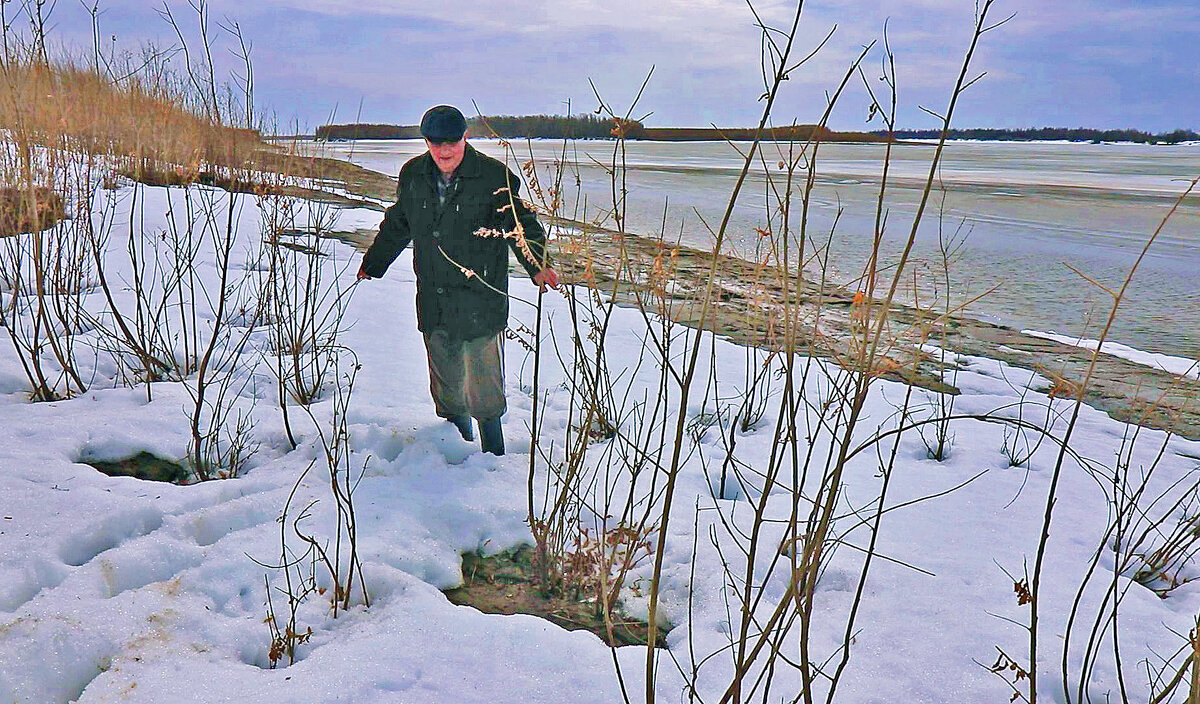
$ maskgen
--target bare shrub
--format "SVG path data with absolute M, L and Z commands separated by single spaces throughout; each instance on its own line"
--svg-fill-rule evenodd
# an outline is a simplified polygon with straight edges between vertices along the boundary
M 348 420 L 348 411 L 359 365 L 351 350 L 343 349 L 336 372 L 338 380 L 332 399 L 330 421 L 326 428 L 319 422 L 309 406 L 303 407 L 318 430 L 318 440 L 335 510 L 332 545 L 313 534 L 301 531 L 299 525 L 312 505 L 295 520 L 295 533 L 309 548 L 328 574 L 332 587 L 329 597 L 333 617 L 350 608 L 354 600 L 355 581 L 358 581 L 358 592 L 362 605 L 369 606 L 370 602 L 359 555 L 359 533 L 354 501 L 355 490 L 371 457 L 365 458 L 361 467 L 353 467 Z
M 301 182 L 289 174 L 280 174 L 257 198 L 261 213 L 267 268 L 261 295 L 270 325 L 270 358 L 277 381 L 278 400 L 289 441 L 294 448 L 297 444 L 288 409 L 289 404 L 308 405 L 318 400 L 334 378 L 339 351 L 337 343 L 350 291 L 341 287 L 341 270 L 330 268 L 332 244 L 326 237 L 336 224 L 337 213 L 331 206 L 282 195 L 288 185 Z
M 907 280 L 913 243 L 935 182 L 944 136 L 930 165 L 921 202 L 898 256 L 886 271 L 880 266 L 891 141 L 884 161 L 874 239 L 859 290 L 849 308 L 849 335 L 835 339 L 821 329 L 831 233 L 813 234 L 808 216 L 821 149 L 820 134 L 834 106 L 872 46 L 850 64 L 809 142 L 731 144 L 744 160 L 721 222 L 710 227 L 714 242 L 708 269 L 696 280 L 680 279 L 664 222 L 653 257 L 638 264 L 625 238 L 622 120 L 601 98 L 601 112 L 613 118 L 616 141 L 608 170 L 612 199 L 596 219 L 613 223 L 608 262 L 593 261 L 588 230 L 568 243 L 578 281 L 590 289 L 568 292 L 569 323 L 553 339 L 569 338 L 571 347 L 556 348 L 572 415 L 562 439 L 535 435 L 534 453 L 546 468 L 544 474 L 530 470 L 530 521 L 536 543 L 541 532 L 549 565 L 557 545 L 580 546 L 602 542 L 591 521 L 609 529 L 645 535 L 653 568 L 639 569 L 649 628 L 645 673 L 645 700 L 654 701 L 664 556 L 680 473 L 685 465 L 698 462 L 710 476 L 711 502 L 697 509 L 696 531 L 701 531 L 700 511 L 707 511 L 709 542 L 723 568 L 723 590 L 730 612 L 729 641 L 719 653 L 669 653 L 696 698 L 711 699 L 695 689 L 703 670 L 718 667 L 724 684 L 711 701 L 774 700 L 773 676 L 788 669 L 801 681 L 796 701 L 833 700 L 852 651 L 859 611 L 876 550 L 902 436 L 941 422 L 943 456 L 954 414 L 949 403 L 933 407 L 931 417 L 915 420 L 911 387 L 892 418 L 868 421 L 863 410 L 877 380 L 900 369 L 901 344 L 917 346 L 929 338 L 929 320 L 902 331 L 889 317 Z M 723 245 L 740 192 L 757 163 L 768 200 L 756 258 L 761 283 L 748 288 L 774 308 L 759 351 L 747 352 L 742 383 L 734 394 L 722 393 L 711 330 L 723 292 L 716 286 Z M 817 587 L 835 553 L 850 546 L 864 555 L 851 586 L 852 601 L 838 629 L 844 637 L 831 651 L 813 639 L 823 596 Z M 757 134 L 766 135 L 774 102 L 782 83 L 808 59 L 792 55 L 800 17 L 799 8 L 789 29 L 762 25 L 764 107 Z M 640 363 L 634 369 L 610 370 L 605 361 L 614 304 L 620 299 L 642 312 Z M 874 453 L 877 489 L 868 502 L 850 505 L 844 491 L 848 471 Z M 980 4 L 973 38 L 943 121 L 947 129 L 957 100 L 972 82 L 966 75 L 976 42 L 996 25 L 986 22 L 990 1 Z M 750 463 L 738 447 L 738 434 L 761 430 L 771 438 L 768 460 Z M 891 51 L 887 48 L 883 70 L 890 95 L 871 104 L 894 127 L 896 81 Z M 724 453 L 717 476 L 704 443 L 719 428 Z M 816 282 L 805 281 L 805 265 L 815 261 Z M 618 658 L 613 657 L 625 699 L 629 699 Z M 801 305 L 802 293 L 815 292 L 816 305 Z M 948 293 L 941 302 L 947 317 L 953 309 Z M 610 586 L 607 572 L 586 569 Z M 543 480 L 540 507 L 533 482 Z M 566 558 L 581 551 L 558 548 Z

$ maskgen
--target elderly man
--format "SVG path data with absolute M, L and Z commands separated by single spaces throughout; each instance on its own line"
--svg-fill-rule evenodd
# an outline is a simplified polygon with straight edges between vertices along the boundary
M 459 109 L 442 104 L 425 112 L 420 127 L 429 151 L 407 162 L 400 171 L 396 202 L 386 212 L 375 241 L 364 256 L 358 275 L 359 280 L 380 277 L 411 241 L 417 283 L 416 304 L 419 330 L 424 334 L 430 377 L 430 389 L 437 414 L 453 423 L 466 441 L 473 441 L 472 417 L 478 422 L 483 452 L 505 454 L 501 418 L 506 410 L 503 371 L 503 344 L 509 309 L 507 296 L 510 248 L 528 274 L 541 288 L 557 286 L 557 274 L 547 263 L 544 230 L 519 197 L 520 180 L 504 164 L 475 150 L 466 142 L 466 121 Z

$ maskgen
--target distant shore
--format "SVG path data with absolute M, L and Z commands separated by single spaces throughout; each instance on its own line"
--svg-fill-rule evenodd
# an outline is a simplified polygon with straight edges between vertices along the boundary
M 1152 133 L 1132 129 L 1106 130 L 1086 128 L 1033 128 L 1011 129 L 987 128 L 955 128 L 947 131 L 947 139 L 991 142 L 1002 141 L 1035 142 L 1110 143 L 1176 144 L 1200 141 L 1200 135 L 1194 131 L 1181 129 L 1163 133 Z M 894 132 L 895 138 L 906 140 L 935 140 L 940 138 L 941 130 L 898 130 Z M 873 132 L 883 136 L 886 132 Z
M 757 138 L 773 141 L 870 142 L 887 142 L 887 136 L 865 132 L 836 131 L 817 125 L 800 125 L 764 128 L 761 132 L 755 128 L 679 127 L 650 128 L 633 121 L 620 122 L 615 126 L 593 121 L 578 123 L 544 123 L 514 118 L 512 122 L 500 122 L 501 118 L 478 118 L 469 122 L 468 133 L 477 136 L 516 139 L 564 138 L 579 139 L 614 139 L 618 136 L 631 141 L 691 142 L 696 141 L 745 141 Z M 312 137 L 317 140 L 334 141 L 421 139 L 420 127 L 380 124 L 322 125 Z
M 758 128 L 732 127 L 650 127 L 633 120 L 603 120 L 590 115 L 573 117 L 536 115 L 477 117 L 469 119 L 469 132 L 474 135 L 517 139 L 613 139 L 619 136 L 627 140 L 679 142 L 702 141 L 747 141 L 760 137 L 765 140 L 788 141 L 812 141 L 847 143 L 885 143 L 889 141 L 927 141 L 941 139 L 941 129 L 913 129 L 862 131 L 835 131 L 819 125 L 795 125 L 765 128 L 760 134 Z M 1200 142 L 1200 133 L 1187 129 L 1178 129 L 1170 132 L 1154 133 L 1133 129 L 1107 129 L 1043 127 L 1037 128 L 952 128 L 945 134 L 948 140 L 986 141 L 1174 144 Z M 419 126 L 364 123 L 322 125 L 311 135 L 295 135 L 291 137 L 330 141 L 421 139 Z

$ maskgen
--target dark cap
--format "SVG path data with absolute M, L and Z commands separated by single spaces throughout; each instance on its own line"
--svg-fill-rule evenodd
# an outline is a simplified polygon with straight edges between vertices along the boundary
M 421 122 L 420 129 L 422 136 L 434 142 L 456 142 L 463 138 L 467 126 L 466 121 L 462 113 L 455 107 L 448 105 L 438 105 L 428 110 L 424 115 Z

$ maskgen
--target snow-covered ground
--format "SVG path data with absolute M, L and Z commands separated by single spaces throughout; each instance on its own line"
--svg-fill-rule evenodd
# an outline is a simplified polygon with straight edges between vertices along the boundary
M 497 616 L 450 604 L 438 589 L 459 585 L 461 551 L 495 552 L 530 540 L 526 516 L 531 363 L 517 342 L 507 344 L 507 457 L 483 455 L 434 414 L 426 389 L 425 351 L 415 325 L 412 255 L 404 253 L 385 278 L 356 285 L 342 339 L 361 363 L 348 415 L 355 466 L 366 470 L 355 494 L 361 557 L 372 604 L 331 618 L 326 597 L 308 599 L 297 622 L 314 630 L 293 666 L 269 670 L 266 580 L 278 587 L 280 572 L 263 567 L 280 559 L 280 514 L 296 481 L 321 453 L 314 424 L 293 413 L 300 446 L 290 452 L 266 368 L 250 378 L 239 401 L 254 418 L 259 451 L 241 478 L 180 486 L 105 476 L 79 460 L 124 457 L 143 449 L 164 457 L 183 458 L 189 438 L 184 384 L 156 383 L 149 403 L 143 388 L 121 388 L 101 353 L 90 391 L 71 400 L 31 405 L 18 360 L 6 338 L 0 349 L 0 702 L 617 702 L 623 700 L 610 649 L 587 631 L 569 632 L 532 616 Z M 956 421 L 949 458 L 934 462 L 916 433 L 902 438 L 877 547 L 880 554 L 868 578 L 839 700 L 849 702 L 974 702 L 1007 700 L 1013 690 L 991 668 L 999 649 L 1021 660 L 1029 607 L 1018 605 L 1013 577 L 1033 568 L 1057 447 L 1044 442 L 1024 466 L 1012 467 L 1002 448 L 1018 439 L 1001 424 Z M 718 431 L 709 429 L 681 469 L 663 562 L 662 601 L 671 651 L 659 655 L 657 701 L 688 702 L 687 679 L 695 661 L 697 700 L 718 701 L 732 676 L 730 634 L 740 629 L 734 592 L 709 537 L 724 517 L 748 526 L 753 488 L 737 499 L 713 499 L 711 474 L 724 456 Z M 1114 466 L 1127 427 L 1085 406 L 1072 445 L 1094 471 L 1068 458 L 1061 479 L 1042 583 L 1040 695 L 1063 702 L 1059 662 L 1071 604 L 1098 548 L 1116 544 L 1106 532 L 1114 510 L 1100 469 Z M 1120 654 L 1131 691 L 1146 690 L 1144 666 L 1178 651 L 1200 607 L 1197 585 L 1185 584 L 1163 598 L 1113 571 L 1115 551 L 1103 548 L 1074 628 L 1074 665 L 1109 581 L 1127 592 L 1121 606 Z M 989 359 L 968 359 L 956 379 L 955 413 L 985 413 L 999 408 L 1035 421 L 1034 403 L 1069 411 L 1069 402 L 1022 390 L 1042 380 Z M 837 653 L 862 562 L 860 551 L 837 549 L 820 580 L 810 642 L 821 659 Z M 1181 489 L 1200 464 L 1200 445 L 1143 429 L 1127 466 L 1146 472 L 1164 446 L 1147 497 Z M 609 364 L 638 395 L 655 393 L 657 368 L 639 362 L 645 331 L 638 311 L 617 308 L 610 331 Z M 319 463 L 302 481 L 292 508 L 317 501 L 306 524 L 318 537 L 335 535 L 333 501 Z M 565 372 L 549 354 L 542 368 L 546 443 L 569 424 Z M 879 459 L 867 451 L 849 463 L 843 500 L 847 508 L 869 506 L 879 490 Z M 893 421 L 904 387 L 879 381 L 864 408 L 868 428 Z M 732 388 L 742 376 L 745 350 L 719 339 L 702 352 Z M 773 446 L 770 421 L 738 437 L 738 456 L 750 466 L 765 467 Z M 642 700 L 645 648 L 625 647 L 615 651 L 632 700 Z M 1113 665 L 1102 658 L 1085 687 L 1094 702 L 1120 698 Z M 246 197 L 238 216 L 247 246 L 237 254 L 249 267 L 261 215 Z M 331 241 L 326 265 L 350 286 L 359 255 Z M 145 230 L 165 227 L 165 191 L 146 189 Z M 772 701 L 799 693 L 800 676 L 781 663 L 772 686 Z M 544 314 L 558 335 L 568 316 L 564 297 L 551 293 Z M 777 489 L 766 506 L 768 518 L 787 518 L 791 494 Z M 378 213 L 345 210 L 341 227 L 374 226 Z M 531 307 L 513 302 L 514 325 L 535 326 Z M 692 418 L 713 412 L 700 389 L 686 411 Z M 1196 514 L 1193 500 L 1168 510 L 1171 525 Z M 520 277 L 511 283 L 514 298 L 534 300 L 533 285 Z M 625 594 L 630 612 L 645 612 L 645 599 L 631 589 Z M 766 585 L 765 609 L 784 591 L 784 579 Z M 644 560 L 627 583 L 645 585 L 652 565 Z M 845 532 L 847 545 L 865 546 L 865 532 Z M 329 419 L 331 400 L 316 404 L 317 420 Z M 785 655 L 796 656 L 796 633 L 784 640 Z M 739 556 L 725 543 L 724 560 Z

